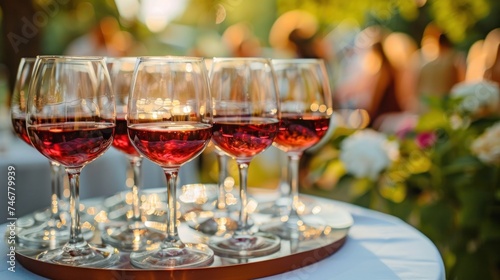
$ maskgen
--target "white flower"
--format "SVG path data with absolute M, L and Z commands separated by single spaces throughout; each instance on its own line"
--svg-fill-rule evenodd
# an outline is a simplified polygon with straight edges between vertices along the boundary
M 482 115 L 494 113 L 498 113 L 500 110 L 500 89 L 497 83 L 485 80 L 469 82 L 462 82 L 455 85 L 451 90 L 450 96 L 453 98 L 458 98 L 462 99 L 460 106 L 460 109 L 468 113 L 475 115 Z
M 399 147 L 397 143 L 393 141 L 389 141 L 384 134 L 370 129 L 365 129 L 357 132 L 345 139 L 341 144 L 340 159 L 344 164 L 347 172 L 358 178 L 369 178 L 373 180 L 377 179 L 381 171 L 388 167 L 392 161 L 397 159 L 399 156 Z
M 471 149 L 472 153 L 476 155 L 482 162 L 492 164 L 500 164 L 500 122 L 497 122 L 496 124 L 490 127 L 481 135 L 476 139 L 475 139 L 471 145 Z

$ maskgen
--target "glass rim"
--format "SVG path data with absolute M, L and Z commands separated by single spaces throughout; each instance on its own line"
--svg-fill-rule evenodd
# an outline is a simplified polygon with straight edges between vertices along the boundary
M 147 61 L 153 61 L 172 62 L 203 62 L 205 58 L 204 57 L 188 56 L 182 56 L 167 55 L 163 56 L 138 56 L 137 59 L 138 62 Z
M 36 61 L 36 57 L 21 57 L 20 61 L 33 62 L 35 62 Z
M 324 59 L 320 58 L 273 58 L 272 57 L 271 62 L 276 63 L 297 63 L 295 64 L 304 63 L 315 63 L 319 62 L 320 63 L 324 63 Z
M 57 60 L 76 61 L 105 61 L 105 57 L 103 56 L 81 56 L 53 55 L 37 55 L 36 57 L 37 61 L 38 59 L 51 60 Z
M 268 62 L 272 59 L 265 57 L 215 57 L 211 58 L 215 61 L 215 60 L 220 61 L 266 61 Z
M 107 62 L 120 61 L 129 61 L 136 60 L 140 57 L 136 56 L 131 56 L 115 57 L 107 56 L 109 57 L 104 57 Z

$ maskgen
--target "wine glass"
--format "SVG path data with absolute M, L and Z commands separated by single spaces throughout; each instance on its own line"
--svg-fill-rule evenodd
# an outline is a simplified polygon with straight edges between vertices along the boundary
M 188 225 L 192 228 L 206 235 L 223 235 L 236 229 L 237 229 L 238 223 L 236 219 L 232 217 L 230 208 L 227 202 L 228 202 L 226 187 L 229 186 L 231 189 L 235 183 L 228 181 L 229 174 L 228 169 L 228 155 L 217 148 L 213 148 L 214 152 L 216 156 L 218 169 L 218 180 L 215 188 L 216 194 L 215 209 L 207 210 L 199 210 L 189 211 L 184 217 Z M 195 185 L 186 185 L 186 188 L 200 186 L 206 187 L 208 185 L 193 184 Z
M 118 259 L 118 250 L 108 245 L 93 245 L 86 242 L 82 234 L 80 221 L 79 204 L 80 173 L 83 167 L 100 156 L 111 146 L 115 127 L 115 103 L 108 72 L 103 57 L 38 56 L 35 65 L 27 99 L 26 124 L 27 132 L 32 144 L 41 154 L 64 167 L 70 182 L 70 195 L 69 204 L 71 220 L 69 241 L 60 248 L 41 252 L 36 259 L 47 262 L 75 266 L 103 267 L 111 265 Z
M 212 133 L 210 94 L 206 70 L 202 58 L 169 56 L 167 57 L 143 57 L 139 58 L 134 71 L 128 106 L 127 120 L 129 137 L 140 154 L 162 167 L 166 175 L 168 210 L 166 221 L 166 237 L 149 250 L 130 253 L 131 263 L 137 267 L 151 269 L 162 269 L 191 267 L 208 265 L 212 263 L 214 254 L 207 245 L 182 242 L 178 234 L 177 223 L 177 199 L 176 195 L 177 179 L 180 167 L 200 154 L 210 141 Z
M 240 196 L 240 207 L 238 227 L 230 236 L 214 236 L 210 238 L 209 245 L 218 255 L 226 257 L 245 258 L 257 257 L 272 254 L 280 249 L 281 242 L 279 237 L 273 234 L 261 232 L 254 232 L 248 223 L 247 200 L 248 200 L 247 185 L 248 168 L 253 157 L 262 152 L 272 145 L 274 139 L 278 133 L 280 111 L 279 106 L 279 98 L 270 60 L 263 58 L 213 58 L 210 77 L 213 100 L 213 132 L 212 141 L 218 148 L 235 159 L 239 170 Z
M 133 174 L 131 182 L 127 182 L 131 187 L 131 205 L 123 203 L 122 207 L 128 211 L 132 210 L 125 223 L 114 221 L 105 226 L 101 237 L 104 243 L 110 244 L 124 251 L 132 251 L 143 250 L 149 244 L 162 239 L 163 235 L 146 227 L 144 223 L 145 219 L 141 210 L 140 199 L 140 190 L 142 181 L 141 170 L 143 158 L 137 151 L 130 141 L 127 130 L 127 122 L 126 117 L 130 87 L 133 73 L 137 57 L 120 57 L 122 58 L 107 59 L 107 65 L 109 70 L 111 63 L 111 68 L 110 75 L 115 95 L 117 117 L 116 118 L 116 126 L 112 146 L 126 155 L 129 164 L 127 174 Z
M 323 60 L 319 59 L 273 59 L 272 62 L 280 92 L 281 110 L 281 119 L 279 132 L 273 143 L 277 148 L 286 153 L 288 160 L 289 184 L 291 189 L 290 194 L 290 211 L 287 216 L 282 217 L 275 223 L 270 222 L 261 226 L 260 230 L 274 233 L 285 239 L 310 239 L 320 236 L 323 229 L 321 222 L 316 221 L 309 224 L 300 217 L 298 212 L 299 202 L 299 161 L 304 151 L 318 143 L 327 132 L 330 124 L 330 117 L 333 113 L 332 104 L 332 97 L 329 85 L 327 72 Z
M 213 150 L 216 156 L 218 169 L 217 192 L 217 198 L 214 210 L 201 211 L 188 213 L 185 218 L 189 226 L 207 235 L 222 235 L 228 232 L 233 231 L 237 228 L 237 221 L 231 217 L 229 208 L 226 202 L 226 192 L 225 187 L 226 181 L 229 175 L 228 166 L 228 155 L 215 146 Z M 210 71 L 213 59 L 207 58 L 204 60 L 207 71 Z
M 60 209 L 62 181 L 63 179 L 60 166 L 57 162 L 49 161 L 51 173 L 51 205 L 47 211 L 43 211 L 35 212 L 35 218 L 42 221 L 42 225 L 31 226 L 22 228 L 18 235 L 19 242 L 25 246 L 40 248 L 54 248 L 67 242 L 69 238 L 69 229 L 66 224 L 66 220 L 61 218 L 62 212 Z M 11 119 L 14 131 L 18 138 L 22 140 L 30 146 L 32 145 L 27 133 L 26 126 L 26 100 L 28 92 L 28 86 L 32 76 L 32 71 L 37 58 L 21 58 L 19 65 L 15 85 L 11 102 Z M 45 213 L 49 213 L 48 217 Z M 93 231 L 89 232 L 93 235 Z

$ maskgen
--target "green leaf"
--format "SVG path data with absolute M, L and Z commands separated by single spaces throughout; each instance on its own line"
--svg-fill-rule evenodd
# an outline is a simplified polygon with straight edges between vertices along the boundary
M 432 110 L 425 114 L 421 116 L 415 130 L 420 131 L 431 131 L 435 130 L 439 128 L 444 128 L 448 127 L 448 120 L 446 115 L 443 111 L 435 109 L 432 109 Z
M 480 231 L 480 238 L 485 241 L 492 240 L 500 241 L 500 222 L 491 219 L 487 219 L 481 226 Z
M 374 188 L 374 184 L 371 180 L 367 179 L 359 179 L 354 181 L 351 187 L 351 192 L 354 197 L 358 197 L 363 195 L 366 193 L 370 190 Z
M 457 173 L 461 173 L 465 171 L 474 171 L 482 167 L 482 163 L 475 157 L 471 155 L 465 155 L 467 156 L 460 157 L 456 159 L 451 163 L 447 165 L 443 168 L 443 172 L 447 175 L 449 175 Z
M 476 189 L 471 186 L 472 188 L 465 189 L 461 190 L 457 190 L 457 195 L 461 203 L 461 206 L 458 217 L 458 221 L 461 226 L 465 228 L 475 228 L 480 226 L 483 222 L 486 217 L 486 207 L 493 203 L 493 198 L 490 192 L 484 191 L 480 189 Z
M 448 204 L 443 201 L 438 201 L 434 203 L 422 206 L 420 213 L 420 223 L 422 232 L 428 236 L 434 241 L 441 242 L 445 242 L 449 239 L 449 235 L 453 232 L 454 216 L 454 210 L 452 206 Z
M 464 252 L 457 254 L 457 262 L 449 276 L 449 279 L 479 279 L 483 280 L 494 279 L 489 266 L 490 262 L 488 258 L 488 254 L 483 250 L 478 250 L 472 253 Z

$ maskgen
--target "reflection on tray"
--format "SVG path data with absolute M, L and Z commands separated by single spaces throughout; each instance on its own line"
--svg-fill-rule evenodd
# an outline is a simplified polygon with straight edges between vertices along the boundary
M 304 266 L 320 260 L 336 252 L 344 243 L 349 229 L 353 223 L 352 216 L 344 210 L 309 196 L 300 196 L 304 206 L 301 218 L 309 223 L 318 223 L 321 219 L 324 223 L 320 231 L 300 239 L 281 240 L 281 247 L 279 251 L 268 256 L 252 258 L 225 258 L 216 256 L 213 263 L 208 267 L 179 269 L 179 275 L 187 276 L 187 279 L 196 279 L 192 276 L 202 272 L 199 276 L 207 278 L 207 271 L 216 270 L 218 274 L 233 270 L 235 265 L 242 265 L 245 271 L 245 278 L 256 278 L 283 272 Z M 216 200 L 215 189 L 208 185 L 202 189 L 184 189 L 180 196 L 178 208 L 182 214 L 179 218 L 179 235 L 184 243 L 207 243 L 211 235 L 206 235 L 194 229 L 193 220 L 188 220 L 195 215 L 214 209 Z M 96 244 L 101 243 L 101 232 L 108 223 L 119 223 L 121 218 L 125 221 L 127 214 L 119 204 L 127 203 L 127 193 L 124 192 L 109 198 L 92 199 L 83 201 L 84 208 L 80 209 L 95 230 L 91 242 Z M 165 230 L 164 217 L 166 210 L 164 189 L 149 189 L 143 192 L 142 199 L 147 219 L 146 224 L 148 228 L 161 233 Z M 62 269 L 60 265 L 47 264 L 36 260 L 36 255 L 42 251 L 21 245 L 16 248 L 20 258 L 20 263 L 30 270 L 46 277 L 53 278 L 58 270 Z M 121 252 L 119 262 L 112 267 L 105 269 L 82 268 L 71 267 L 71 269 L 85 269 L 87 273 L 97 273 L 93 276 L 102 277 L 106 272 L 126 270 L 128 274 L 132 271 L 139 273 L 133 277 L 144 276 L 145 272 L 161 275 L 161 271 L 155 271 L 139 269 L 131 265 L 128 252 Z M 254 195 L 252 200 L 255 205 L 251 217 L 254 230 L 258 230 L 259 225 L 271 223 L 280 217 L 275 217 L 265 211 L 258 211 L 266 208 L 270 200 L 268 195 L 264 196 Z M 30 215 L 19 219 L 18 229 L 22 230 L 21 226 L 31 226 L 34 220 Z M 254 265 L 259 265 L 259 269 L 254 269 Z M 190 270 L 192 274 L 184 274 Z M 92 275 L 86 274 L 87 279 Z M 305 262 L 306 257 L 309 261 Z

